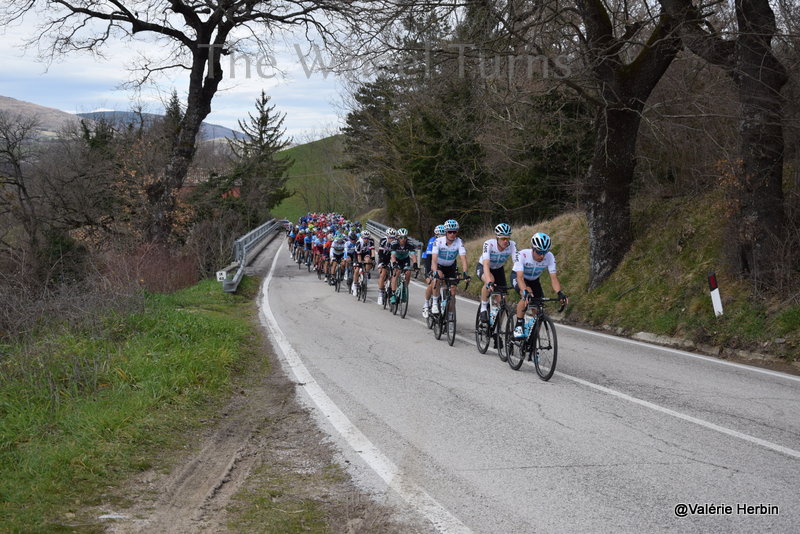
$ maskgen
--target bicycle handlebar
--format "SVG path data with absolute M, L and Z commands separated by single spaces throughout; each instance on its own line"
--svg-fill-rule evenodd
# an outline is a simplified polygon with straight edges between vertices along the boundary
M 527 295 L 527 300 L 529 304 L 541 303 L 548 302 L 560 302 L 561 306 L 558 310 L 559 313 L 563 312 L 566 306 L 566 301 L 561 300 L 560 298 L 544 297 L 537 298 L 530 294 Z

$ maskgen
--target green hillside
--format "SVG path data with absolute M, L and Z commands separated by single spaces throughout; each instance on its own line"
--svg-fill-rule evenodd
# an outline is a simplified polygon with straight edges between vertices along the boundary
M 272 210 L 273 216 L 296 221 L 298 217 L 309 211 L 337 211 L 349 216 L 356 216 L 349 212 L 351 203 L 352 193 L 355 183 L 348 172 L 334 167 L 343 159 L 343 136 L 337 135 L 284 150 L 278 154 L 291 156 L 296 161 L 288 172 L 290 178 L 286 185 L 294 194 Z

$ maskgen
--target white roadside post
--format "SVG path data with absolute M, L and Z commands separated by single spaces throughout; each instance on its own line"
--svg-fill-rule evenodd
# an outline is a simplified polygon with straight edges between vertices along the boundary
M 723 309 L 719 290 L 717 282 L 715 273 L 711 273 L 708 278 L 709 282 L 710 292 L 713 306 L 716 317 L 723 315 Z

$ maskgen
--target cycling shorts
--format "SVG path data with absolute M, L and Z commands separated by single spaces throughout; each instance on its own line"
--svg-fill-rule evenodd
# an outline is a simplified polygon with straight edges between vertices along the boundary
M 505 276 L 504 267 L 502 266 L 496 269 L 490 269 L 490 271 L 495 280 L 495 284 L 502 286 L 506 286 L 506 280 Z M 476 274 L 478 278 L 482 281 L 482 276 L 484 272 L 484 268 L 483 263 L 478 263 L 476 269 Z
M 458 271 L 455 263 L 448 266 L 443 266 L 439 265 L 437 269 L 444 274 L 444 278 L 454 278 L 458 277 Z
M 532 294 L 536 298 L 544 298 L 544 293 L 539 279 L 538 278 L 534 280 L 524 279 L 524 280 L 528 288 Z M 522 292 L 518 286 L 516 274 L 513 270 L 511 276 L 512 286 L 521 297 Z M 523 290 L 526 288 L 522 288 Z

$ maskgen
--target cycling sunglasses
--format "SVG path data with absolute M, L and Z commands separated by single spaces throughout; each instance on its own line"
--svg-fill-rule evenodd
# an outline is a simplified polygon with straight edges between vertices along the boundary
M 539 255 L 545 255 L 546 253 L 547 252 L 539 249 L 533 249 L 533 253 L 534 252 Z
M 456 230 L 454 231 L 448 231 L 445 233 L 450 234 L 456 234 L 459 232 Z

